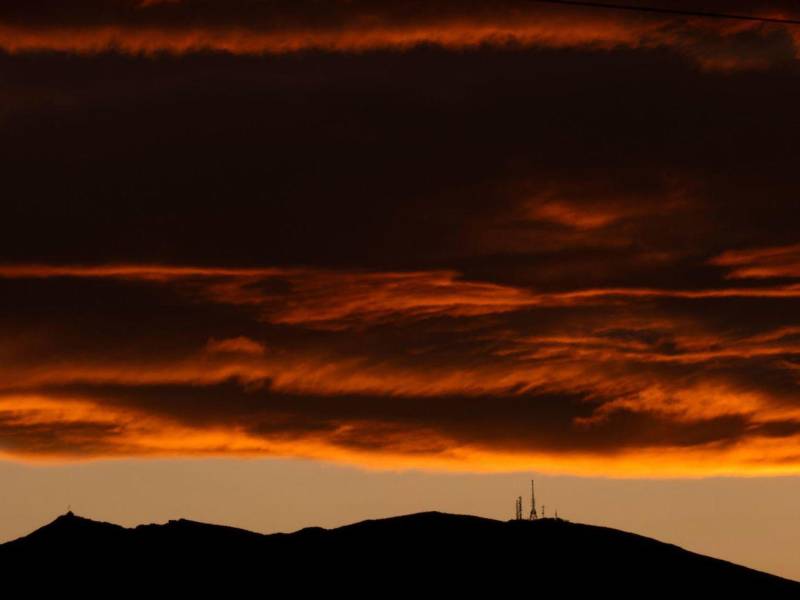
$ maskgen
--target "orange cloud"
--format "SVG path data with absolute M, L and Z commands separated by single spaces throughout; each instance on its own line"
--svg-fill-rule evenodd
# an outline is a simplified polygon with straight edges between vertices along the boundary
M 734 279 L 800 278 L 800 244 L 793 245 L 743 250 L 733 250 L 727 251 L 709 261 L 713 265 L 729 268 L 728 278 Z
M 234 338 L 220 339 L 210 339 L 205 347 L 207 351 L 213 353 L 237 353 L 255 355 L 263 355 L 265 351 L 264 345 L 256 341 L 244 336 L 239 336 Z
M 406 49 L 425 44 L 431 44 L 453 49 L 461 49 L 486 45 L 506 45 L 539 46 L 560 48 L 579 46 L 610 48 L 617 46 L 638 46 L 644 33 L 653 27 L 644 27 L 637 31 L 622 23 L 617 24 L 590 21 L 582 23 L 530 24 L 477 23 L 407 26 L 393 26 L 385 24 L 331 31 L 317 30 L 262 31 L 238 27 L 234 28 L 216 27 L 177 29 L 152 26 L 145 27 L 111 26 L 88 28 L 67 28 L 27 29 L 0 27 L 0 47 L 11 52 L 51 50 L 89 54 L 114 50 L 138 54 L 152 54 L 162 52 L 180 54 L 210 50 L 238 54 L 279 54 L 309 50 L 321 50 L 337 52 L 357 52 L 386 49 Z
M 184 295 L 188 306 L 207 306 L 236 312 L 239 334 L 204 333 L 215 321 L 193 321 L 200 330 L 194 347 L 169 338 L 170 352 L 162 351 L 162 329 L 149 331 L 149 348 L 99 334 L 86 349 L 53 353 L 53 348 L 70 347 L 56 327 L 47 339 L 7 339 L 0 348 L 5 359 L 0 366 L 0 437 L 7 455 L 34 457 L 218 454 L 314 456 L 374 465 L 409 465 L 472 469 L 503 469 L 525 464 L 579 472 L 590 465 L 607 473 L 796 472 L 799 463 L 790 459 L 800 433 L 800 408 L 785 387 L 752 383 L 794 377 L 793 358 L 800 355 L 800 325 L 787 324 L 747 332 L 725 331 L 698 316 L 681 316 L 671 311 L 675 301 L 698 303 L 798 298 L 800 286 L 704 289 L 596 288 L 543 293 L 517 286 L 468 280 L 451 271 L 366 272 L 297 268 L 244 269 L 162 265 L 34 266 L 12 265 L 0 268 L 0 276 L 13 285 L 32 281 L 78 286 L 102 278 L 155 290 L 168 289 Z M 657 452 L 663 457 L 645 465 L 637 458 Z M 769 453 L 759 458 L 754 447 Z
M 559 201 L 547 201 L 538 203 L 531 208 L 531 218 L 541 220 L 579 229 L 592 229 L 604 227 L 625 217 L 627 212 L 607 207 L 584 207 Z
M 89 1 L 83 11 L 68 15 L 27 14 L 23 9 L 5 20 L 0 13 L 0 47 L 9 52 L 53 51 L 87 54 L 112 51 L 140 54 L 172 53 L 177 54 L 208 51 L 255 55 L 317 50 L 332 52 L 360 52 L 378 50 L 404 50 L 422 45 L 436 45 L 450 50 L 494 46 L 609 49 L 669 47 L 687 55 L 708 69 L 758 68 L 770 62 L 770 54 L 753 59 L 752 52 L 737 51 L 734 36 L 753 31 L 766 37 L 781 26 L 732 21 L 711 21 L 663 15 L 644 15 L 540 5 L 509 1 L 479 7 L 447 2 L 413 5 L 401 9 L 391 3 L 377 6 L 363 3 L 298 4 L 290 9 L 265 5 L 247 7 L 248 20 L 233 6 L 215 3 L 147 1 L 135 3 L 136 11 L 99 9 Z
M 199 295 L 216 302 L 259 307 L 265 320 L 278 323 L 337 328 L 394 317 L 420 318 L 441 315 L 464 317 L 505 313 L 537 307 L 574 306 L 584 304 L 630 302 L 653 299 L 780 298 L 800 298 L 800 284 L 753 287 L 722 287 L 710 289 L 680 289 L 633 287 L 617 287 L 578 289 L 561 292 L 540 292 L 522 287 L 464 280 L 454 271 L 379 272 L 337 271 L 303 268 L 238 268 L 156 265 L 100 265 L 96 266 L 44 265 L 0 265 L 0 279 L 101 278 L 159 283 L 187 283 Z M 262 284 L 271 281 L 281 281 L 287 284 L 290 292 L 280 293 L 263 289 Z
M 15 279 L 27 279 L 69 277 L 78 278 L 110 278 L 117 279 L 163 281 L 197 277 L 267 277 L 288 272 L 281 269 L 258 269 L 188 266 L 119 264 L 111 265 L 82 265 L 8 264 L 0 266 L 0 278 Z
M 491 472 L 528 469 L 533 465 L 545 472 L 587 474 L 607 473 L 624 477 L 738 475 L 774 475 L 800 472 L 796 459 L 796 445 L 783 438 L 759 437 L 731 445 L 705 444 L 687 447 L 623 450 L 609 454 L 581 451 L 558 455 L 547 452 L 517 452 L 490 450 L 429 431 L 410 432 L 373 423 L 342 425 L 320 436 L 297 436 L 269 440 L 237 427 L 190 427 L 174 421 L 131 410 L 112 410 L 93 401 L 72 398 L 38 396 L 9 397 L 0 397 L 0 431 L 12 425 L 24 439 L 24 446 L 0 448 L 0 457 L 17 460 L 49 461 L 135 456 L 163 457 L 186 456 L 285 456 L 321 459 L 359 465 L 370 468 L 421 468 Z M 381 435 L 382 451 L 342 446 L 338 441 L 361 429 L 368 435 Z M 56 432 L 56 436 L 43 434 L 48 430 Z
M 800 298 L 800 284 L 754 287 L 723 287 L 712 289 L 667 289 L 632 287 L 618 287 L 579 289 L 561 292 L 539 292 L 521 287 L 463 280 L 456 271 L 383 272 L 333 271 L 303 268 L 228 268 L 160 265 L 49 266 L 45 265 L 0 265 L 0 278 L 14 279 L 61 278 L 101 278 L 162 283 L 189 282 L 198 293 L 217 302 L 262 307 L 265 319 L 275 323 L 316 325 L 336 328 L 357 322 L 380 320 L 389 316 L 423 317 L 436 315 L 473 316 L 510 312 L 528 308 L 656 299 L 771 298 Z M 261 286 L 262 282 L 284 281 L 291 291 L 287 294 L 265 291 Z

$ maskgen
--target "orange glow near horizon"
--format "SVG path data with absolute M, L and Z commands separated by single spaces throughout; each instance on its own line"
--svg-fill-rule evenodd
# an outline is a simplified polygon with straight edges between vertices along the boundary
M 100 452 L 76 454 L 43 449 L 21 452 L 1 451 L 0 458 L 34 464 L 60 464 L 66 462 L 131 458 L 184 458 L 236 457 L 240 458 L 287 457 L 322 460 L 377 470 L 417 469 L 437 471 L 492 473 L 527 471 L 534 465 L 542 473 L 603 476 L 618 478 L 677 478 L 734 475 L 740 476 L 791 475 L 800 474 L 800 465 L 794 459 L 798 446 L 764 438 L 725 448 L 712 445 L 694 448 L 662 448 L 647 450 L 617 451 L 604 454 L 573 452 L 558 454 L 538 452 L 515 452 L 487 449 L 443 438 L 436 440 L 429 431 L 402 435 L 393 449 L 377 452 L 365 452 L 342 447 L 330 439 L 312 437 L 281 441 L 266 441 L 236 429 L 223 428 L 195 429 L 128 411 L 112 413 L 89 402 L 71 399 L 63 403 L 56 399 L 21 397 L 0 399 L 0 418 L 11 414 L 16 424 L 57 427 L 69 423 L 89 422 L 117 426 L 121 431 Z M 445 444 L 446 450 L 430 454 L 417 452 L 417 444 Z M 81 443 L 77 436 L 72 442 Z

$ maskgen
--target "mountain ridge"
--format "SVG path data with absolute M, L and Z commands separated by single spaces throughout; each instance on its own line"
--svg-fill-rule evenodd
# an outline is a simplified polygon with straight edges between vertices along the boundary
M 300 582 L 301 586 L 316 585 L 306 576 L 308 570 L 340 579 L 342 573 L 352 573 L 356 580 L 396 578 L 398 571 L 406 574 L 401 585 L 432 579 L 451 589 L 469 589 L 475 585 L 506 585 L 508 573 L 528 573 L 542 589 L 605 590 L 617 593 L 641 593 L 657 584 L 658 591 L 768 592 L 776 597 L 800 597 L 800 583 L 694 552 L 630 532 L 550 518 L 533 521 L 503 521 L 475 516 L 429 511 L 379 519 L 370 519 L 334 528 L 308 527 L 289 533 L 262 534 L 234 527 L 177 518 L 162 524 L 143 524 L 129 528 L 68 513 L 24 536 L 0 545 L 0 564 L 66 566 L 79 563 L 102 566 L 106 575 L 131 570 L 181 579 L 194 572 L 212 573 L 221 577 L 236 572 L 244 583 L 269 566 L 271 580 Z

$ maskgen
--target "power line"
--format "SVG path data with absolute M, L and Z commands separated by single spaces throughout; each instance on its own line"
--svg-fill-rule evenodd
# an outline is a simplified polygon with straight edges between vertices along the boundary
M 617 4 L 598 2 L 574 0 L 527 0 L 530 2 L 559 5 L 615 10 L 641 12 L 672 15 L 734 20 L 791 25 L 800 25 L 800 19 L 793 19 L 726 13 L 703 11 L 674 9 L 661 7 L 641 6 L 626 4 Z

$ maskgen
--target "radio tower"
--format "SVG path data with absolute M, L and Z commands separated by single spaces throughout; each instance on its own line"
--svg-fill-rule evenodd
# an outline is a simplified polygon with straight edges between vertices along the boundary
M 531 480 L 531 509 L 529 519 L 532 521 L 538 518 L 536 507 L 535 497 L 534 482 L 535 481 Z

